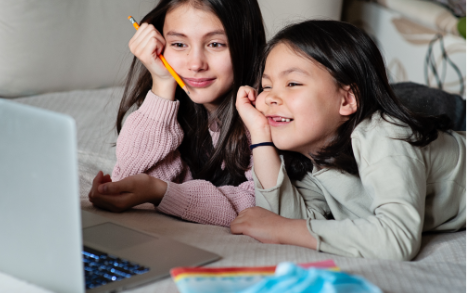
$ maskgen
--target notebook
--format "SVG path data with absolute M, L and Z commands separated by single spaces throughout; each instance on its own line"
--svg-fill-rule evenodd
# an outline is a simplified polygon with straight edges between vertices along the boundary
M 80 210 L 76 132 L 75 121 L 69 116 L 21 104 L 0 98 L 0 271 L 38 285 L 55 292 L 114 292 L 148 283 L 168 276 L 171 268 L 183 266 L 198 266 L 220 259 L 216 254 L 160 236 L 156 236 L 121 225 L 97 214 Z

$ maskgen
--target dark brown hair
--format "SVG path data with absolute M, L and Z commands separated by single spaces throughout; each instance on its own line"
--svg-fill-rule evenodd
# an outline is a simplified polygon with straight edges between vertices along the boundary
M 213 113 L 209 114 L 203 105 L 194 103 L 182 89 L 177 88 L 175 97 L 180 103 L 177 119 L 183 130 L 184 136 L 182 143 L 178 149 L 184 162 L 189 166 L 193 178 L 207 180 L 217 186 L 226 185 L 238 185 L 247 180 L 244 173 L 249 168 L 250 162 L 249 142 L 244 125 L 235 108 L 236 94 L 239 87 L 243 85 L 253 85 L 256 77 L 254 64 L 259 60 L 266 41 L 263 23 L 260 9 L 256 0 L 161 0 L 157 6 L 142 19 L 141 23 L 151 23 L 162 35 L 165 18 L 168 11 L 180 5 L 188 3 L 197 8 L 208 9 L 218 17 L 224 27 L 228 40 L 228 45 L 230 50 L 234 81 L 231 90 L 220 98 L 221 103 Z M 117 133 L 121 131 L 124 116 L 135 104 L 138 108 L 143 102 L 147 93 L 152 88 L 152 79 L 148 70 L 134 56 L 128 75 L 116 122 Z M 215 148 L 212 141 L 208 126 L 214 122 L 218 124 L 220 135 Z M 224 162 L 224 169 L 220 168 Z
M 277 45 L 281 43 L 285 44 L 302 56 L 317 61 L 325 67 L 336 81 L 339 87 L 350 85 L 357 100 L 357 112 L 349 116 L 349 120 L 344 123 L 338 128 L 336 138 L 327 146 L 308 158 L 298 153 L 283 151 L 287 173 L 293 180 L 300 180 L 306 173 L 311 171 L 314 164 L 321 168 L 333 168 L 353 174 L 358 174 L 358 168 L 353 152 L 351 141 L 351 135 L 356 126 L 361 122 L 370 118 L 375 112 L 379 112 L 384 119 L 383 114 L 396 118 L 403 123 L 398 125 L 408 125 L 412 131 L 412 136 L 402 139 L 414 146 L 424 147 L 437 138 L 439 130 L 448 130 L 451 126 L 451 122 L 447 116 L 422 116 L 411 112 L 400 103 L 389 85 L 384 62 L 379 50 L 371 38 L 362 30 L 348 23 L 336 21 L 311 20 L 288 26 L 280 31 L 267 45 L 259 68 L 258 77 L 259 81 L 265 68 L 266 58 L 271 50 Z

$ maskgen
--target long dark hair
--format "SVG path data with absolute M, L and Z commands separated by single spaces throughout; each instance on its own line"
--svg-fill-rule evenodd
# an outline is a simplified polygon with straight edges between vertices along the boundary
M 451 122 L 447 116 L 422 116 L 411 112 L 400 103 L 389 85 L 384 62 L 379 50 L 371 38 L 362 30 L 348 23 L 336 21 L 311 20 L 289 26 L 280 31 L 267 45 L 258 72 L 259 81 L 265 68 L 266 58 L 271 50 L 280 43 L 286 44 L 297 53 L 307 58 L 315 60 L 325 66 L 340 87 L 350 86 L 357 100 L 357 112 L 349 116 L 349 120 L 344 123 L 338 128 L 336 138 L 327 146 L 308 158 L 301 154 L 287 151 L 282 152 L 284 156 L 287 170 L 290 177 L 297 180 L 301 179 L 307 172 L 312 170 L 313 164 L 321 168 L 333 168 L 353 174 L 358 174 L 358 168 L 353 152 L 351 141 L 351 135 L 356 126 L 365 119 L 369 119 L 375 112 L 379 112 L 384 119 L 384 114 L 398 119 L 404 125 L 408 125 L 412 131 L 412 136 L 402 139 L 414 146 L 424 147 L 437 138 L 439 130 L 448 130 L 451 126 Z
M 177 119 L 184 132 L 184 138 L 178 149 L 184 162 L 189 166 L 193 178 L 211 181 L 215 186 L 228 185 L 238 185 L 247 180 L 244 173 L 249 168 L 250 160 L 249 142 L 246 133 L 246 129 L 236 110 L 235 105 L 237 89 L 243 85 L 254 85 L 256 74 L 254 64 L 259 60 L 266 41 L 261 12 L 256 0 L 161 0 L 157 6 L 142 19 L 141 23 L 151 23 L 162 34 L 166 14 L 172 9 L 186 3 L 198 8 L 208 9 L 220 19 L 228 39 L 234 78 L 231 90 L 220 98 L 221 103 L 215 111 L 209 114 L 203 105 L 194 103 L 182 89 L 177 88 L 175 97 L 180 103 Z M 143 102 L 152 85 L 152 79 L 148 70 L 134 57 L 128 75 L 116 122 L 117 132 L 121 131 L 124 116 L 135 104 L 138 108 Z M 218 124 L 220 133 L 215 149 L 208 128 L 214 122 Z M 224 162 L 224 169 L 220 168 Z

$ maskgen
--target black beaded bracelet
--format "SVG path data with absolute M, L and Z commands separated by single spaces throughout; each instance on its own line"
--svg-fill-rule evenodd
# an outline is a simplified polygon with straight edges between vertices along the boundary
M 271 146 L 275 147 L 276 146 L 272 143 L 274 142 L 265 142 L 261 143 L 250 145 L 250 150 L 252 150 L 257 147 L 262 146 Z

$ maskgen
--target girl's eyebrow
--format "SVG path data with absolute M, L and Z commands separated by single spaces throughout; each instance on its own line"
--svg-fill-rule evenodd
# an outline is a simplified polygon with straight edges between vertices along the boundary
M 293 72 L 297 72 L 306 75 L 310 75 L 309 73 L 304 70 L 301 69 L 296 67 L 292 67 L 292 68 L 287 69 L 281 72 L 280 72 L 279 76 L 284 76 L 289 74 Z M 264 73 L 262 76 L 262 78 L 270 79 L 269 75 L 268 75 Z
M 287 69 L 281 72 L 280 75 L 283 76 L 287 75 L 294 72 L 300 73 L 305 75 L 309 75 L 309 73 L 302 69 L 296 67 L 292 67 L 292 68 Z
M 225 31 L 221 29 L 219 30 L 217 30 L 206 33 L 203 37 L 210 37 L 218 35 L 226 36 Z M 174 31 L 170 31 L 165 35 L 170 36 L 182 37 L 187 38 L 187 35 L 184 34 L 179 32 Z

